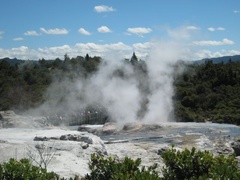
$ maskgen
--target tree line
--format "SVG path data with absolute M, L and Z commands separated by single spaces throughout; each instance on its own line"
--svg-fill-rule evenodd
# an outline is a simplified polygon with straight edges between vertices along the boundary
M 212 122 L 225 123 L 240 124 L 240 61 L 233 61 L 230 60 L 226 63 L 222 62 L 218 63 L 208 60 L 204 63 L 200 64 L 188 63 L 180 61 L 175 65 L 175 69 L 184 66 L 184 72 L 180 74 L 176 74 L 174 78 L 174 86 L 175 94 L 172 98 L 175 106 L 174 110 L 175 120 L 183 122 L 204 122 L 208 121 Z M 16 62 L 15 64 L 9 62 L 7 58 L 0 61 L 0 111 L 13 109 L 19 112 L 27 110 L 31 108 L 37 107 L 45 101 L 44 93 L 53 81 L 56 74 L 60 74 L 59 78 L 66 76 L 70 79 L 78 77 L 86 78 L 98 70 L 100 64 L 103 63 L 103 59 L 96 56 L 92 57 L 87 54 L 85 57 L 79 56 L 71 58 L 66 53 L 63 60 L 58 59 L 52 60 L 41 59 L 37 61 L 26 61 L 23 63 Z M 147 74 L 148 69 L 146 64 L 143 60 L 139 60 L 134 52 L 132 58 L 123 60 L 127 63 L 132 66 L 137 73 Z M 124 75 L 120 68 L 115 74 L 122 78 Z M 145 76 L 140 76 L 139 81 L 139 86 L 147 86 L 140 78 Z M 147 100 L 143 100 L 142 111 L 146 109 Z

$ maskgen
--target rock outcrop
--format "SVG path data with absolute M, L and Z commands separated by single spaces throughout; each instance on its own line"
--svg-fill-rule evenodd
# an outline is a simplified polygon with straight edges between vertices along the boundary
M 73 141 L 79 143 L 79 144 L 83 149 L 87 149 L 88 147 L 93 146 L 97 151 L 91 153 L 99 153 L 97 154 L 107 155 L 107 151 L 106 151 L 104 143 L 99 137 L 94 135 L 90 133 L 82 133 L 80 134 L 66 134 L 62 135 L 59 137 L 50 137 L 42 136 L 44 137 L 38 136 L 34 137 L 34 141 L 47 141 L 51 142 L 68 141 Z

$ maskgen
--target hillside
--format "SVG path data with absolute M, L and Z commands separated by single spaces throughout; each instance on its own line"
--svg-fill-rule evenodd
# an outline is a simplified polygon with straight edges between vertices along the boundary
M 200 60 L 193 61 L 194 64 L 203 64 L 208 61 L 212 61 L 214 63 L 222 63 L 220 62 L 227 63 L 230 59 L 233 63 L 234 62 L 240 61 L 240 55 L 235 55 L 233 56 L 227 56 L 212 58 L 208 58 Z

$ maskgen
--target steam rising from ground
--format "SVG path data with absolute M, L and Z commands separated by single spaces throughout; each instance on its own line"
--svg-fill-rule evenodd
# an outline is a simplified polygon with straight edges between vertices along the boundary
M 158 123 L 170 121 L 173 121 L 173 106 L 172 97 L 174 94 L 173 83 L 173 79 L 175 72 L 173 65 L 180 59 L 185 59 L 188 55 L 188 50 L 181 44 L 170 42 L 154 42 L 149 53 L 149 56 L 144 59 L 148 73 L 141 73 L 132 66 L 119 59 L 116 59 L 116 56 L 105 57 L 103 62 L 100 66 L 98 71 L 88 78 L 78 77 L 71 81 L 66 77 L 58 76 L 55 81 L 48 90 L 46 96 L 50 99 L 41 106 L 41 110 L 63 111 L 76 111 L 89 105 L 96 104 L 106 109 L 112 120 L 116 121 L 122 124 L 139 120 L 145 123 Z M 120 73 L 122 75 L 115 75 Z
M 173 79 L 177 72 L 174 65 L 176 64 L 178 60 L 187 58 L 189 52 L 187 48 L 182 44 L 174 42 L 156 42 L 152 47 L 150 54 L 151 55 L 146 61 L 148 66 L 149 72 L 149 78 L 150 90 L 148 110 L 144 119 L 145 122 L 153 122 L 157 123 L 170 121 L 174 121 L 173 106 L 172 98 L 174 94 L 173 83 Z

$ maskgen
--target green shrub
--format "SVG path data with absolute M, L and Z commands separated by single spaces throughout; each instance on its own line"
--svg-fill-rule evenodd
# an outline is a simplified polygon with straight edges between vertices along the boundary
M 28 159 L 22 159 L 19 161 L 18 161 L 14 159 L 10 159 L 9 161 L 2 164 L 0 164 L 0 179 L 3 180 L 50 180 L 59 179 L 59 176 L 56 174 L 52 172 L 47 172 L 46 169 L 40 168 L 36 166 L 33 166 Z
M 101 155 L 92 154 L 89 164 L 90 171 L 91 172 L 81 179 L 90 180 L 195 180 L 200 179 L 198 180 L 212 179 L 223 180 L 227 179 L 236 180 L 240 179 L 240 171 L 238 168 L 238 164 L 234 156 L 213 156 L 209 151 L 196 151 L 195 147 L 190 150 L 186 149 L 182 152 L 178 151 L 172 147 L 171 149 L 164 151 L 161 155 L 165 164 L 162 168 L 163 177 L 160 177 L 156 170 L 158 164 L 155 164 L 147 168 L 145 166 L 141 166 L 141 159 L 139 158 L 135 160 L 126 157 L 121 161 L 117 158 L 109 157 L 105 157 Z M 32 165 L 28 159 L 22 159 L 19 161 L 12 159 L 8 160 L 10 161 L 0 164 L 0 180 L 55 180 L 60 178 L 55 172 L 47 172 L 45 169 Z M 79 177 L 75 176 L 74 180 L 80 179 Z
M 136 159 L 135 161 L 127 157 L 122 161 L 118 160 L 120 159 L 110 157 L 106 158 L 100 155 L 93 154 L 89 163 L 90 173 L 91 174 L 87 174 L 85 178 L 88 180 L 129 180 L 127 179 L 136 180 L 159 180 L 160 178 L 155 170 L 156 170 L 157 166 L 156 164 L 147 168 L 144 166 L 140 168 L 141 160 L 140 158 Z
M 182 152 L 178 151 L 172 147 L 172 149 L 167 150 L 160 156 L 163 158 L 165 165 L 162 169 L 164 179 L 169 180 L 178 180 L 193 179 L 191 180 L 200 179 L 232 179 L 236 180 L 240 179 L 240 170 L 238 169 L 238 165 L 234 157 L 234 156 L 225 157 L 224 155 L 214 157 L 212 154 L 207 151 L 201 152 L 203 151 L 196 151 L 195 147 L 190 150 L 186 149 Z
M 225 157 L 224 155 L 220 155 L 220 156 L 215 157 L 212 165 L 210 171 L 210 177 L 212 177 L 212 179 L 228 179 L 239 180 L 240 178 L 240 171 L 238 168 L 238 162 L 236 161 L 234 156 Z

